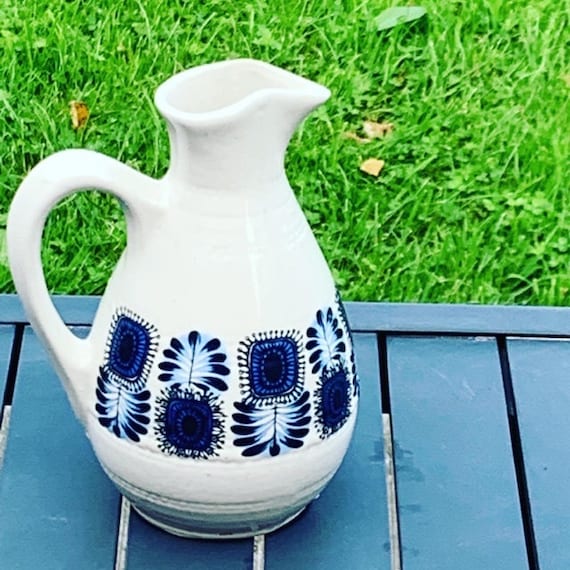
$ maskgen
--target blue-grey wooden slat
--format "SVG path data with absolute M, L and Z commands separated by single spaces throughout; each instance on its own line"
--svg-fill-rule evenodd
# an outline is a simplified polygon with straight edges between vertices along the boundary
M 355 346 L 361 384 L 361 395 L 359 415 L 353 441 L 340 469 L 318 500 L 313 503 L 300 519 L 268 536 L 266 540 L 266 570 L 317 569 L 343 569 L 388 570 L 390 566 L 390 550 L 384 460 L 377 343 L 374 334 L 356 334 Z
M 251 570 L 252 564 L 253 540 L 249 539 L 216 541 L 196 540 L 176 537 L 154 527 L 145 521 L 135 512 L 131 510 L 127 556 L 127 570 L 179 570 L 183 569 L 200 570 Z
M 387 344 L 397 488 L 404 570 L 479 570 L 483 569 L 520 570 L 527 567 L 526 551 L 499 359 L 496 343 L 491 339 L 451 337 L 444 338 L 390 337 Z
M 14 337 L 15 327 L 8 325 L 0 325 L 0 405 L 1 407 L 6 387 L 7 375 L 9 363 Z M 2 416 L 1 409 L 0 411 L 0 419 Z
M 570 341 L 533 340 L 511 339 L 507 343 L 519 422 L 539 563 L 541 570 L 567 570 L 570 565 Z
M 62 387 L 35 335 L 28 329 L 25 333 L 12 410 L 6 452 L 0 478 L 0 567 L 12 570 L 28 570 L 39 568 L 46 570 L 111 570 L 114 564 L 119 502 L 119 496 L 98 465 L 82 428 L 73 415 Z
M 65 322 L 71 325 L 91 325 L 100 300 L 100 296 L 83 296 L 61 295 L 53 295 L 52 299 L 62 318 Z M 20 300 L 18 296 L 13 294 L 4 294 L 0 296 L 0 324 L 5 323 L 29 323 Z
M 454 304 L 346 302 L 346 308 L 353 331 L 368 332 L 380 331 L 393 332 L 454 333 L 463 334 L 501 334 L 549 336 L 570 336 L 570 308 L 560 307 L 532 307 Z M 100 299 L 96 296 L 62 296 L 52 297 L 65 322 L 72 324 L 91 324 Z M 0 295 L 0 323 L 28 322 L 21 304 L 16 295 Z
M 413 332 L 471 334 L 507 334 L 561 336 L 570 336 L 570 308 L 550 307 L 495 306 L 486 305 L 409 303 L 371 303 L 357 302 L 347 304 L 347 312 L 353 330 L 361 331 Z

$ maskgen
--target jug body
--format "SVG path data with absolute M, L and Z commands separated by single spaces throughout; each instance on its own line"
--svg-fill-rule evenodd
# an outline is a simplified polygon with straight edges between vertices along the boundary
M 148 179 L 104 158 L 82 155 L 81 160 L 92 161 L 92 181 L 73 179 L 51 200 L 79 186 L 103 187 L 126 202 L 129 231 L 128 245 L 107 286 L 87 340 L 71 339 L 44 305 L 48 300 L 45 283 L 29 285 L 38 275 L 37 259 L 33 270 L 21 266 L 22 242 L 31 223 L 19 224 L 35 184 L 56 181 L 55 166 L 41 165 L 14 202 L 9 221 L 9 252 L 16 284 L 36 330 L 46 343 L 104 471 L 144 518 L 164 529 L 180 536 L 230 538 L 266 533 L 288 522 L 321 492 L 341 464 L 352 436 L 358 400 L 358 381 L 348 323 L 330 271 L 290 187 L 282 167 L 284 149 L 293 130 L 289 116 L 307 114 L 297 93 L 305 82 L 259 62 L 240 62 L 240 74 L 228 62 L 214 65 L 214 74 L 234 74 L 234 98 L 217 104 L 207 97 L 188 103 L 188 76 L 207 84 L 215 81 L 201 68 L 174 78 L 156 99 L 169 124 L 173 156 L 172 167 L 163 180 Z M 295 105 L 285 113 L 273 104 L 286 100 L 288 79 L 294 82 Z M 274 135 L 264 126 L 268 117 L 282 125 L 272 149 L 267 138 Z M 243 73 L 249 69 L 257 89 L 244 87 Z M 214 158 L 230 151 L 229 165 L 220 167 Z M 324 93 L 312 90 L 310 105 L 314 106 Z M 245 132 L 247 125 L 260 128 L 258 133 Z M 270 76 L 271 87 L 259 87 Z M 44 215 L 52 204 L 45 202 Z

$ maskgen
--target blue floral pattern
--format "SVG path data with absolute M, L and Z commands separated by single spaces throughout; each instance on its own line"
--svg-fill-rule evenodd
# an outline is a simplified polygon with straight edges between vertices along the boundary
M 99 423 L 112 432 L 115 436 L 136 442 L 140 441 L 140 437 L 148 432 L 150 405 L 150 391 L 146 390 L 146 384 L 157 349 L 158 341 L 158 331 L 155 327 L 127 308 L 119 308 L 113 315 L 107 340 L 104 361 L 100 368 L 97 380 L 95 409 Z
M 217 455 L 224 442 L 224 415 L 219 402 L 215 396 L 207 391 L 197 392 L 176 385 L 165 389 L 157 400 L 157 411 L 155 431 L 157 436 L 159 449 L 167 454 L 185 458 L 200 459 L 207 459 L 212 456 Z
M 339 322 L 339 318 L 334 314 L 332 308 L 317 311 L 316 318 L 312 326 L 308 328 L 307 333 L 308 340 L 306 344 L 307 349 L 311 354 L 308 361 L 312 364 L 312 372 L 317 373 L 331 364 L 333 360 L 343 358 L 346 351 L 346 346 L 344 334 Z
M 164 454 L 203 461 L 221 454 L 226 440 L 225 426 L 228 421 L 235 448 L 245 457 L 280 455 L 302 447 L 311 434 L 325 440 L 345 425 L 354 407 L 359 388 L 350 330 L 339 295 L 332 306 L 318 309 L 305 334 L 297 330 L 278 330 L 252 333 L 239 342 L 234 356 L 239 383 L 239 396 L 229 400 L 230 358 L 220 338 L 195 330 L 167 341 L 155 373 L 161 387 L 154 397 L 146 387 L 158 349 L 159 336 L 157 328 L 128 309 L 119 308 L 112 317 L 104 358 L 97 377 L 95 409 L 99 423 L 117 437 L 137 442 L 149 432 L 152 416 L 156 445 Z M 306 388 L 306 373 L 310 381 Z
M 305 390 L 296 402 L 284 404 L 275 404 L 271 407 L 257 407 L 252 403 L 237 402 L 233 404 L 237 410 L 233 415 L 234 424 L 231 428 L 232 432 L 237 436 L 234 440 L 234 446 L 243 447 L 242 456 L 248 457 L 260 455 L 276 456 L 291 449 L 296 449 L 303 446 L 305 438 L 309 432 L 309 425 L 311 421 L 310 411 L 309 392 Z
M 187 334 L 171 339 L 169 347 L 163 351 L 163 358 L 158 367 L 161 371 L 157 378 L 168 385 L 156 399 L 156 421 L 155 430 L 158 440 L 159 449 L 168 454 L 184 458 L 205 459 L 218 454 L 224 442 L 224 416 L 218 394 L 228 390 L 227 377 L 231 374 L 227 363 L 228 357 L 220 340 L 205 333 L 194 330 Z
M 244 399 L 244 403 L 264 407 L 296 401 L 303 390 L 305 367 L 301 332 L 297 331 L 273 331 L 275 332 L 254 334 L 242 341 L 238 347 L 238 361 L 240 380 L 240 387 Z
M 136 442 L 140 441 L 140 436 L 146 434 L 148 430 L 150 405 L 148 401 L 151 393 L 147 390 L 131 392 L 121 385 L 113 381 L 105 368 L 101 367 L 98 375 L 96 393 L 97 403 L 95 407 L 98 414 L 98 422 L 120 438 L 127 438 Z
M 353 351 L 351 351 L 349 360 L 350 362 L 350 369 L 352 380 L 353 396 L 358 397 L 360 396 L 360 378 L 357 371 L 356 361 L 355 356 Z
M 321 438 L 325 439 L 342 428 L 350 416 L 352 408 L 352 398 L 358 396 L 359 387 L 349 327 L 343 306 L 337 293 L 336 306 L 336 311 L 329 307 L 322 310 L 317 311 L 314 322 L 307 330 L 306 350 L 310 353 L 309 361 L 312 365 L 312 372 L 318 375 L 317 388 L 314 395 L 316 428 Z
M 348 377 L 348 372 L 345 366 L 340 362 L 334 362 L 331 366 L 326 368 L 320 378 L 318 389 L 316 393 L 316 413 L 318 421 L 317 425 L 322 438 L 327 437 L 342 427 L 350 415 L 351 393 L 351 387 Z
M 219 339 L 197 331 L 191 331 L 190 333 L 181 337 L 171 339 L 170 347 L 163 351 L 164 360 L 160 362 L 159 369 L 163 372 L 158 376 L 160 380 L 174 386 L 206 390 L 212 389 L 219 392 L 228 390 L 226 378 L 231 372 L 226 364 L 227 356 Z
M 357 370 L 355 357 L 353 349 L 354 345 L 354 339 L 349 325 L 345 308 L 339 293 L 337 290 L 336 297 L 336 303 L 338 310 L 340 322 L 349 339 L 351 348 L 349 357 L 351 377 L 352 377 L 353 395 L 358 397 L 360 394 L 360 381 Z
M 113 316 L 107 342 L 105 354 L 105 369 L 111 381 L 126 388 L 130 391 L 137 391 L 144 388 L 157 349 L 158 337 L 157 329 L 152 325 L 128 309 L 120 308 Z

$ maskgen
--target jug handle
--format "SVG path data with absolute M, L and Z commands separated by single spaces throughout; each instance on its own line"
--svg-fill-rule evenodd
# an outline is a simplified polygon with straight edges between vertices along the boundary
M 111 193 L 123 202 L 129 239 L 135 241 L 146 222 L 150 222 L 160 208 L 161 195 L 158 181 L 136 171 L 116 160 L 97 152 L 80 149 L 72 149 L 59 152 L 43 160 L 32 169 L 17 190 L 9 211 L 7 227 L 7 245 L 9 262 L 15 286 L 31 324 L 50 354 L 56 370 L 63 383 L 75 413 L 84 424 L 86 417 L 82 393 L 87 388 L 81 382 L 93 356 L 91 337 L 81 339 L 73 334 L 60 317 L 49 295 L 41 260 L 41 240 L 46 219 L 51 209 L 64 197 L 81 189 L 96 189 Z

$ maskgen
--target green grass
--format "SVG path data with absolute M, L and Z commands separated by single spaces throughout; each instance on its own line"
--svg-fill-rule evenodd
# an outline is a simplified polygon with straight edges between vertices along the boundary
M 390 3 L 380 0 L 367 2 L 318 0 L 172 2 L 168 0 L 125 1 L 4 0 L 0 6 L 0 207 L 6 212 L 14 192 L 26 172 L 39 160 L 62 148 L 83 147 L 105 152 L 157 178 L 165 172 L 168 162 L 167 132 L 152 103 L 153 90 L 172 73 L 207 62 L 237 57 L 257 57 L 329 85 L 333 99 L 309 118 L 295 136 L 288 151 L 287 166 L 290 181 L 332 267 L 345 298 L 367 300 L 541 304 L 569 305 L 570 279 L 570 177 L 569 173 L 570 135 L 570 2 L 566 0 L 426 0 L 427 21 L 378 33 L 373 20 Z M 101 293 L 125 242 L 123 217 L 114 199 L 101 194 L 86 193 L 67 199 L 50 216 L 44 238 L 43 258 L 49 287 L 56 292 Z M 365 145 L 343 136 L 348 131 L 358 132 L 364 119 L 393 122 L 393 134 Z M 68 101 L 83 99 L 93 112 L 86 128 L 75 133 L 68 117 Z M 368 157 L 382 158 L 387 164 L 377 179 L 359 172 L 359 162 Z M 0 291 L 13 290 L 4 256 L 0 261 Z

